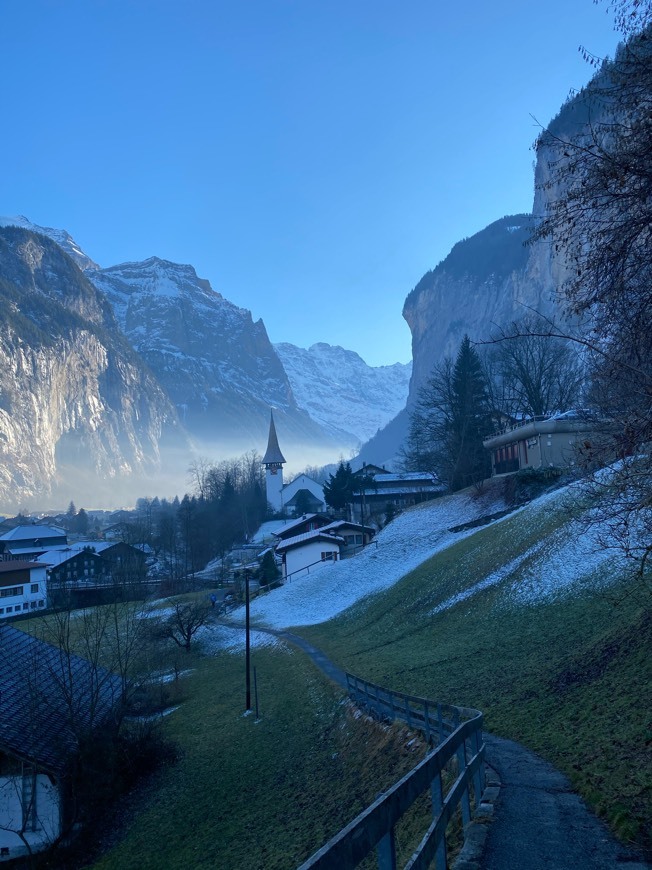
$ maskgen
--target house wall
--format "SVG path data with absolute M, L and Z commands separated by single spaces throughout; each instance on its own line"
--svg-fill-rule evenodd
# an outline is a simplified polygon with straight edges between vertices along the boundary
M 300 489 L 307 489 L 314 497 L 318 499 L 321 504 L 320 510 L 325 509 L 325 500 L 323 487 L 311 478 L 302 474 L 297 478 L 283 488 L 282 497 L 284 506 Z
M 0 776 L 0 847 L 9 849 L 9 859 L 27 854 L 28 850 L 16 831 L 21 829 L 23 822 L 23 777 L 19 775 L 11 776 Z M 59 793 L 57 788 L 46 774 L 36 774 L 36 830 L 26 830 L 24 836 L 32 850 L 37 851 L 46 847 L 60 834 L 60 814 Z
M 98 554 L 88 551 L 81 551 L 65 561 L 50 569 L 49 574 L 52 583 L 59 585 L 72 581 L 84 581 L 101 582 L 109 573 L 109 567 L 104 559 Z
M 293 548 L 285 553 L 284 564 L 284 578 L 292 574 L 295 576 L 301 576 L 293 573 L 308 568 L 311 572 L 316 569 L 320 569 L 323 564 L 331 564 L 331 560 L 321 563 L 321 554 L 326 552 L 334 554 L 333 559 L 339 558 L 340 547 L 337 542 L 331 542 L 324 540 L 309 542 L 302 546 Z M 321 564 L 312 564 L 317 562 Z
M 4 572 L 0 573 L 0 620 L 27 612 L 45 608 L 47 600 L 47 590 L 46 569 L 44 565 L 43 567 Z

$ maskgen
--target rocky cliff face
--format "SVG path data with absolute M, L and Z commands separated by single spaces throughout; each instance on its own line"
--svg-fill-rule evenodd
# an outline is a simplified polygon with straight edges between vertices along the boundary
M 367 440 L 383 427 L 405 406 L 411 372 L 411 364 L 397 364 L 372 368 L 355 352 L 324 343 L 313 344 L 308 350 L 286 343 L 279 343 L 275 347 L 289 379 L 298 404 L 342 445 L 354 447 Z
M 0 506 L 15 509 L 37 497 L 40 507 L 55 503 L 58 493 L 82 492 L 83 486 L 90 503 L 110 491 L 119 500 L 125 486 L 161 471 L 162 451 L 188 448 L 173 405 L 121 335 L 108 303 L 56 243 L 23 229 L 8 227 L 0 229 L 0 484 Z
M 158 258 L 151 258 L 143 262 L 124 264 L 105 269 L 85 271 L 91 281 L 108 299 L 124 334 L 174 402 L 181 420 L 193 437 L 213 449 L 241 452 L 252 448 L 263 449 L 266 442 L 270 407 L 274 408 L 279 436 L 289 450 L 300 444 L 334 449 L 335 442 L 298 406 L 285 370 L 269 340 L 262 320 L 254 322 L 250 312 L 234 305 L 213 289 L 208 281 L 199 278 L 191 266 L 175 264 Z
M 502 218 L 470 238 L 459 242 L 436 268 L 426 274 L 406 299 L 403 314 L 412 332 L 413 368 L 409 403 L 413 402 L 435 366 L 446 355 L 455 356 L 464 335 L 468 334 L 473 341 L 488 339 L 499 330 L 533 310 L 552 313 L 554 296 L 548 263 L 526 246 L 533 223 L 531 215 L 517 215 Z

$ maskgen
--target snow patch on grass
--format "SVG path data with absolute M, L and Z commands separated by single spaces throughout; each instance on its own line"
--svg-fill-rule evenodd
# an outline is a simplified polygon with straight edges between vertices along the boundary
M 332 563 L 315 573 L 294 579 L 269 594 L 252 602 L 250 615 L 258 624 L 278 628 L 321 623 L 339 614 L 356 602 L 391 586 L 436 553 L 474 533 L 474 528 L 455 533 L 449 529 L 504 510 L 506 506 L 502 493 L 502 482 L 498 482 L 483 493 L 465 492 L 437 499 L 404 512 L 380 532 L 372 543 L 354 558 Z

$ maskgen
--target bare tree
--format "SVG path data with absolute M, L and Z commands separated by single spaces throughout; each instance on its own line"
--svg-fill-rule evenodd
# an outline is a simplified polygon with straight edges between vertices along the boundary
M 586 379 L 585 368 L 579 348 L 569 339 L 549 335 L 551 323 L 538 314 L 530 314 L 501 332 L 493 350 L 489 355 L 492 375 L 489 379 L 493 395 L 492 405 L 496 409 L 514 416 L 544 416 L 559 411 L 565 411 L 577 406 L 583 395 Z
M 620 458 L 612 473 L 594 477 L 593 486 L 604 522 L 606 544 L 615 544 L 635 562 L 640 581 L 649 583 L 647 567 L 652 547 L 652 453 L 652 247 L 652 3 L 648 0 L 615 0 L 609 4 L 619 28 L 628 39 L 611 62 L 605 64 L 582 96 L 589 121 L 577 135 L 565 137 L 553 123 L 538 139 L 550 155 L 548 179 L 543 186 L 548 206 L 533 239 L 550 245 L 564 278 L 559 292 L 566 312 L 584 328 L 580 341 L 587 349 L 593 375 L 592 398 L 604 422 L 602 442 L 589 452 L 603 452 L 603 461 Z
M 173 605 L 172 613 L 159 624 L 158 631 L 160 637 L 171 639 L 180 647 L 189 652 L 192 640 L 200 629 L 211 620 L 212 612 L 204 601 L 193 601 L 191 602 L 178 602 Z

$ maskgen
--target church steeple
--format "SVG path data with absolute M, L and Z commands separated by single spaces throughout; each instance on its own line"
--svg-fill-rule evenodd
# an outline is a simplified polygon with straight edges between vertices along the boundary
M 280 449 L 276 432 L 273 415 L 273 411 L 270 411 L 270 424 L 267 449 L 262 461 L 266 468 L 280 468 L 286 461 Z
M 262 461 L 266 471 L 266 495 L 268 503 L 274 511 L 279 512 L 283 511 L 283 465 L 286 461 L 279 447 L 272 410 L 270 412 L 270 423 L 267 449 Z

